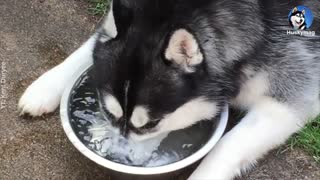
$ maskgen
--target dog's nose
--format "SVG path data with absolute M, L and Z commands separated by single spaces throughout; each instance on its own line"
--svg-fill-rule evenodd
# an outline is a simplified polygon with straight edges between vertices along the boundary
M 127 118 L 123 117 L 119 119 L 118 124 L 117 124 L 120 130 L 121 135 L 124 135 L 122 136 L 127 137 L 129 132 L 129 128 Z

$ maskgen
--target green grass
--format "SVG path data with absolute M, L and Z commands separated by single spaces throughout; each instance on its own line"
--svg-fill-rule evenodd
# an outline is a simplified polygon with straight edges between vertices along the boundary
M 89 13 L 93 15 L 99 16 L 104 15 L 107 10 L 108 9 L 110 4 L 110 0 L 85 0 L 87 1 L 91 4 L 90 5 L 88 9 Z
M 320 116 L 313 121 L 306 125 L 301 131 L 301 132 L 296 135 L 290 139 L 288 145 L 290 148 L 294 148 L 297 147 L 302 149 L 309 153 L 319 164 L 320 162 Z

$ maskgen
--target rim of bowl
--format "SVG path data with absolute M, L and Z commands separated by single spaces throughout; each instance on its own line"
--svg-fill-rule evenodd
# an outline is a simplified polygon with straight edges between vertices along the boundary
M 61 100 L 60 109 L 60 115 L 62 123 L 63 128 L 68 138 L 71 142 L 82 154 L 96 163 L 106 168 L 116 171 L 129 174 L 140 175 L 149 175 L 162 174 L 172 172 L 186 167 L 196 162 L 202 158 L 210 152 L 210 151 L 216 144 L 222 136 L 226 128 L 227 123 L 229 114 L 228 104 L 224 107 L 224 111 L 222 112 L 215 131 L 211 137 L 205 145 L 200 149 L 191 155 L 179 161 L 170 164 L 157 167 L 136 167 L 117 163 L 110 160 L 104 158 L 92 151 L 84 145 L 76 135 L 72 128 L 69 117 L 68 109 L 68 105 L 71 92 L 75 84 L 82 75 L 93 65 L 91 61 L 79 67 L 77 71 L 73 76 L 74 79 L 69 83 L 64 92 Z

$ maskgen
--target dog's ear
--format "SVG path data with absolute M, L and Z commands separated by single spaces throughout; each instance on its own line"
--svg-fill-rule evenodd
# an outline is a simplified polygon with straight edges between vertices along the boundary
M 122 35 L 122 34 L 126 32 L 131 22 L 133 16 L 132 15 L 132 10 L 129 5 L 128 0 L 113 0 L 111 4 L 111 10 L 113 14 L 113 19 L 114 17 L 115 24 L 117 31 L 117 37 Z
M 294 13 L 298 11 L 297 7 L 294 8 L 292 13 Z
M 305 8 L 303 11 L 302 9 L 302 14 L 305 15 L 305 11 L 306 13 Z
M 167 47 L 165 51 L 165 58 L 173 63 L 177 65 L 181 68 L 186 72 L 190 72 L 188 73 L 194 72 L 196 66 L 202 63 L 204 58 L 199 46 L 199 45 L 194 35 L 189 32 L 185 29 L 179 29 L 174 32 L 171 36 Z

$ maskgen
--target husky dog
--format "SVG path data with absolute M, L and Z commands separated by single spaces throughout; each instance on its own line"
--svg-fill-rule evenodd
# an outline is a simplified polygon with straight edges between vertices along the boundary
M 199 121 L 212 119 L 220 112 L 225 104 L 246 111 L 246 116 L 231 130 L 224 136 L 191 176 L 190 180 L 209 179 L 231 179 L 245 171 L 270 150 L 282 144 L 309 120 L 316 117 L 320 111 L 320 40 L 318 36 L 306 39 L 305 37 L 287 35 L 287 10 L 302 3 L 312 8 L 315 18 L 314 29 L 319 31 L 319 13 L 320 2 L 316 0 L 301 1 L 273 0 L 268 1 L 258 0 L 225 1 L 220 0 L 114 0 L 111 9 L 98 30 L 88 41 L 61 64 L 46 73 L 28 87 L 18 103 L 22 112 L 35 116 L 54 111 L 58 107 L 62 92 L 77 70 L 75 67 L 94 63 L 93 78 L 101 95 L 105 110 L 111 113 L 118 123 L 128 120 L 130 124 L 128 135 L 139 140 L 156 136 L 164 132 L 172 131 L 188 127 Z
M 296 30 L 304 30 L 308 27 L 307 26 L 305 19 L 305 10 L 299 11 L 298 10 L 296 6 L 293 10 L 291 16 L 290 14 L 289 22 L 292 27 Z

